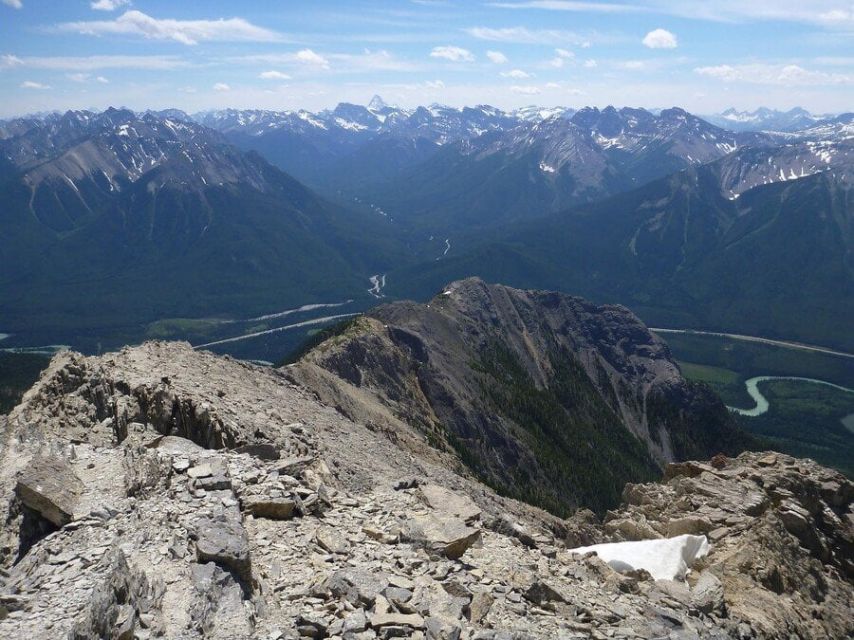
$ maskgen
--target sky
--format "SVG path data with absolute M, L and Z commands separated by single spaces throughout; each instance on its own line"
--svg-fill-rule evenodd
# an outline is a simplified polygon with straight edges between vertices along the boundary
M 191 112 L 224 107 L 321 110 L 341 102 L 367 103 L 375 93 L 404 108 L 437 102 L 454 106 L 489 104 L 506 110 L 528 105 L 579 107 L 612 105 L 656 108 L 679 106 L 700 114 L 716 113 L 730 107 L 748 111 L 761 106 L 784 109 L 801 106 L 819 114 L 854 110 L 854 4 L 849 0 L 586 0 L 242 0 L 0 0 L 0 118 L 42 111 L 125 106 L 137 110 L 175 107 Z

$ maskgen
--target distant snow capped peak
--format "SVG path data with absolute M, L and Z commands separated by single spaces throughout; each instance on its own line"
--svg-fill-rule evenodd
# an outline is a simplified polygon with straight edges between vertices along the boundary
M 525 121 L 536 122 L 548 119 L 557 116 L 570 117 L 576 112 L 569 108 L 560 106 L 550 107 L 543 107 L 535 105 L 530 105 L 515 110 L 510 114 L 514 117 Z
M 382 111 L 389 106 L 379 95 L 374 95 L 370 101 L 367 106 L 368 110 L 374 112 Z
M 783 111 L 764 107 L 760 107 L 752 111 L 740 111 L 731 107 L 718 114 L 710 115 L 705 118 L 715 124 L 736 131 L 761 131 L 794 132 L 811 127 L 814 123 L 833 116 L 813 114 L 801 107 L 795 107 L 787 111 Z

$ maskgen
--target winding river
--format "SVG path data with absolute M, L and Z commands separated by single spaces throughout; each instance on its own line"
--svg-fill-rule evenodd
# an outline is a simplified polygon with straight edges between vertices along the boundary
M 778 380 L 784 380 L 805 382 L 829 386 L 845 392 L 854 393 L 854 389 L 852 389 L 821 380 L 803 377 L 789 376 L 756 376 L 745 381 L 747 391 L 756 404 L 756 406 L 750 409 L 745 409 L 734 407 L 727 407 L 732 411 L 738 414 L 751 417 L 759 416 L 765 413 L 769 410 L 770 406 L 768 401 L 758 388 L 759 384 L 769 381 Z

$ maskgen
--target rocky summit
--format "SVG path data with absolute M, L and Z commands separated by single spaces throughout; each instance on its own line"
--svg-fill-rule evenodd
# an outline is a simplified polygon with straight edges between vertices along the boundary
M 202 638 L 274 640 L 306 638 L 538 639 L 543 638 L 840 638 L 854 634 L 854 484 L 835 471 L 777 453 L 718 454 L 703 462 L 677 461 L 674 433 L 685 433 L 686 405 L 662 405 L 657 418 L 667 427 L 650 430 L 650 415 L 624 399 L 649 401 L 657 380 L 670 390 L 684 384 L 664 347 L 623 309 L 586 307 L 581 301 L 466 282 L 452 286 L 422 314 L 436 315 L 434 340 L 416 331 L 408 307 L 387 307 L 352 325 L 289 367 L 275 370 L 196 350 L 184 343 L 151 342 L 94 358 L 70 352 L 58 354 L 18 407 L 0 421 L 0 638 Z M 658 482 L 627 483 L 617 503 L 595 515 L 581 493 L 569 513 L 555 515 L 490 489 L 494 477 L 463 460 L 467 447 L 449 445 L 455 432 L 443 411 L 471 408 L 461 402 L 480 372 L 496 379 L 519 374 L 507 355 L 530 354 L 520 365 L 532 381 L 525 394 L 556 384 L 543 341 L 559 338 L 576 391 L 575 405 L 594 417 L 600 409 L 648 455 Z M 472 329 L 493 325 L 498 368 L 483 360 L 447 375 L 462 386 L 403 385 L 423 370 L 450 362 L 457 328 L 465 330 L 468 351 L 487 338 Z M 651 559 L 676 563 L 675 580 L 652 578 L 649 549 L 686 549 L 672 542 L 682 536 L 693 547 L 689 555 Z M 509 452 L 514 423 L 505 416 L 504 431 L 484 429 L 479 437 L 496 437 L 495 455 Z M 582 549 L 614 542 L 639 542 L 637 557 Z M 479 292 L 497 306 L 453 303 L 454 297 Z M 556 310 L 531 325 L 539 308 L 573 310 L 561 326 Z M 395 367 L 367 367 L 364 361 L 374 356 Z M 443 390 L 457 393 L 452 402 L 436 403 Z M 609 387 L 624 389 L 616 398 L 601 400 Z M 482 309 L 477 323 L 462 310 Z M 440 422 L 450 425 L 443 433 L 429 427 Z

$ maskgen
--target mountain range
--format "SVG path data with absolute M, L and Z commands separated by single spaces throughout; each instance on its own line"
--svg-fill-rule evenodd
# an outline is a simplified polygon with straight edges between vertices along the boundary
M 320 113 L 224 110 L 189 115 L 174 109 L 136 113 L 124 109 L 44 115 L 0 122 L 0 190 L 3 196 L 0 289 L 3 330 L 19 338 L 72 343 L 94 351 L 102 338 L 112 346 L 135 340 L 164 318 L 199 343 L 211 340 L 191 330 L 199 324 L 267 316 L 284 308 L 354 299 L 355 309 L 368 307 L 385 295 L 427 299 L 446 281 L 473 275 L 524 287 L 548 287 L 586 295 L 598 302 L 626 302 L 647 321 L 671 326 L 727 329 L 852 348 L 845 318 L 850 316 L 853 284 L 850 188 L 854 115 L 803 119 L 801 129 L 775 132 L 729 131 L 676 107 L 656 112 L 633 108 L 523 109 L 508 113 L 486 105 L 460 109 L 437 105 L 401 110 L 376 98 L 367 106 L 344 104 Z M 271 320 L 245 327 L 262 333 L 275 328 Z
M 272 300 L 285 306 L 321 301 L 363 288 L 358 273 L 374 269 L 372 248 L 382 243 L 381 220 L 340 209 L 254 154 L 241 152 L 212 129 L 166 116 L 112 109 L 100 114 L 73 112 L 40 121 L 16 135 L 0 140 L 4 161 L 0 176 L 4 205 L 0 213 L 4 235 L 0 248 L 4 268 L 0 280 L 4 322 L 18 331 L 36 317 L 47 330 L 117 331 L 132 317 L 144 322 L 164 317 L 182 317 L 238 309 L 261 314 Z
M 706 116 L 707 120 L 719 126 L 736 131 L 770 131 L 783 132 L 796 131 L 807 128 L 824 119 L 834 117 L 830 115 L 814 115 L 800 107 L 795 107 L 787 111 L 783 111 L 761 107 L 753 111 L 739 111 L 734 108 L 730 108 L 718 114 Z
M 854 294 L 852 174 L 850 144 L 834 148 L 839 163 L 811 175 L 762 184 L 743 190 L 738 186 L 789 158 L 811 158 L 809 142 L 776 156 L 749 148 L 708 164 L 679 172 L 600 202 L 458 240 L 459 251 L 438 261 L 425 262 L 388 275 L 389 294 L 427 296 L 446 280 L 472 274 L 518 286 L 542 286 L 626 304 L 655 326 L 697 327 L 766 336 L 796 336 L 807 342 L 838 344 L 847 349 L 853 348 L 849 319 L 854 311 Z

